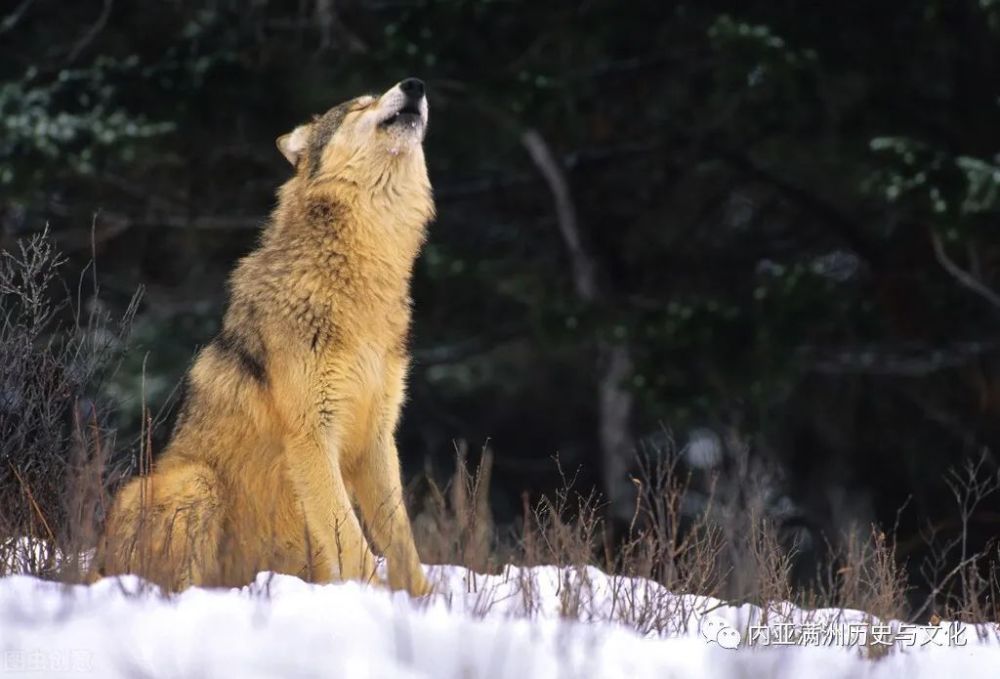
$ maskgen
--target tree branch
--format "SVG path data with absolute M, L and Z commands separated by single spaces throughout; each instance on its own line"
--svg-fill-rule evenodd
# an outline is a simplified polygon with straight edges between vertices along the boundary
M 35 0 L 23 0 L 13 12 L 3 18 L 0 22 L 0 34 L 6 33 L 14 28 L 18 24 L 25 13 Z
M 71 63 L 75 61 L 82 52 L 97 36 L 103 30 L 106 25 L 113 6 L 113 0 L 104 0 L 101 13 L 95 22 L 79 41 L 73 47 L 67 57 L 67 63 Z
M 966 364 L 980 356 L 996 351 L 999 345 L 993 340 L 952 343 L 946 346 L 916 346 L 889 348 L 880 346 L 827 349 L 815 347 L 801 347 L 797 353 L 811 371 L 827 374 L 857 374 L 914 377 L 923 377 L 943 370 L 955 368 Z
M 558 226 L 568 253 L 573 273 L 573 279 L 577 293 L 583 301 L 589 303 L 597 299 L 597 284 L 595 266 L 591 257 L 585 250 L 580 235 L 575 208 L 564 174 L 554 157 L 548 145 L 537 131 L 529 128 L 522 133 L 521 141 L 546 181 L 554 199 Z
M 939 235 L 931 229 L 930 235 L 936 258 L 943 268 L 962 285 L 987 301 L 1000 310 L 1000 296 L 970 273 L 962 269 L 948 256 L 943 243 Z
M 627 340 L 610 341 L 602 339 L 598 341 L 598 431 L 604 480 L 612 514 L 617 518 L 628 519 L 633 503 L 629 496 L 633 488 L 628 474 L 633 458 L 635 448 L 630 429 L 630 422 L 634 399 L 626 384 L 632 373 L 633 367 Z M 576 293 L 585 304 L 594 304 L 600 299 L 596 264 L 591 254 L 587 252 L 580 234 L 576 211 L 565 174 L 546 142 L 536 130 L 529 128 L 521 133 L 521 141 L 548 185 L 554 200 L 558 227 L 569 255 Z

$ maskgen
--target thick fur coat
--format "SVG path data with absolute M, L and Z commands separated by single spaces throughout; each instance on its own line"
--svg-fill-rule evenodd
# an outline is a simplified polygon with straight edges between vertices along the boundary
M 404 395 L 409 359 L 407 345 L 411 316 L 411 272 L 434 211 L 422 146 L 428 111 L 421 81 L 408 78 L 379 96 L 363 96 L 344 103 L 278 139 L 278 147 L 295 168 L 295 174 L 279 191 L 278 204 L 256 250 L 240 261 L 230 278 L 230 301 L 220 334 L 199 353 L 187 377 L 186 396 L 171 441 L 149 475 L 131 480 L 116 497 L 96 563 L 102 574 L 137 573 L 173 590 L 193 585 L 242 585 L 263 569 L 294 574 L 316 581 L 374 578 L 373 547 L 387 557 L 389 586 L 419 595 L 428 591 L 403 503 L 399 461 L 394 436 Z

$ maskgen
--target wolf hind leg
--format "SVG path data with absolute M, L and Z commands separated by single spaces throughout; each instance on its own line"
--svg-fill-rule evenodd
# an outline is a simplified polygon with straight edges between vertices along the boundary
M 223 529 L 223 512 L 218 476 L 209 466 L 195 461 L 171 462 L 147 476 L 133 479 L 119 492 L 109 517 L 96 564 L 102 575 L 134 573 L 169 590 L 180 590 L 193 585 L 213 585 L 223 576 L 219 553 Z

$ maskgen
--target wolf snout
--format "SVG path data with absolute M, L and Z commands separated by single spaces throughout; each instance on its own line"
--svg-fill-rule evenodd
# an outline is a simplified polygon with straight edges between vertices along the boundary
M 399 85 L 400 89 L 409 101 L 418 101 L 424 97 L 425 91 L 425 86 L 423 80 L 411 77 L 401 81 Z

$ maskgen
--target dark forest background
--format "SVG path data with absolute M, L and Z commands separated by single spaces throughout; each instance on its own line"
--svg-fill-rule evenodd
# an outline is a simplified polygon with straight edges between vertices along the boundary
M 975 550 L 1000 533 L 1000 498 L 992 495 L 961 522 L 947 471 L 972 461 L 995 474 L 1000 430 L 1000 3 L 995 0 L 811 3 L 776 0 L 665 2 L 482 0 L 209 0 L 115 1 L 4 0 L 0 5 L 0 246 L 15 253 L 17 240 L 45 229 L 67 259 L 62 271 L 72 292 L 95 254 L 101 295 L 81 285 L 80 306 L 120 317 L 142 287 L 122 364 L 86 396 L 107 405 L 116 461 L 132 465 L 148 405 L 155 451 L 165 442 L 179 381 L 193 353 L 219 329 L 228 270 L 253 244 L 289 168 L 274 146 L 276 136 L 342 100 L 416 75 L 427 82 L 432 117 L 425 150 L 440 212 L 415 274 L 414 369 L 399 442 L 408 476 L 449 474 L 457 445 L 493 453 L 492 510 L 499 524 L 516 521 L 525 491 L 536 495 L 562 485 L 559 467 L 582 489 L 600 487 L 615 521 L 629 521 L 636 450 L 654 456 L 674 448 L 694 478 L 752 476 L 768 511 L 807 558 L 853 527 L 895 526 L 901 560 L 918 562 L 928 530 L 949 540 L 965 524 Z M 16 410 L 18 382 L 0 366 L 3 409 Z

